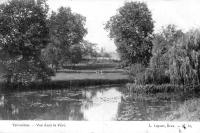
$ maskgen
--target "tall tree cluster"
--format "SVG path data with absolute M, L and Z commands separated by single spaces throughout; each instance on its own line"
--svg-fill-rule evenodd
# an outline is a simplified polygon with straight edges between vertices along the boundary
M 82 58 L 81 48 L 82 48 L 81 42 L 83 41 L 83 37 L 87 34 L 87 30 L 85 27 L 86 18 L 79 14 L 75 13 L 72 12 L 70 8 L 60 7 L 57 13 L 56 12 L 52 12 L 49 20 L 48 21 L 48 25 L 50 32 L 50 36 L 51 42 L 45 52 L 46 56 L 53 66 L 58 67 L 58 64 L 62 66 L 65 62 L 78 63 Z M 48 57 L 53 56 L 53 59 Z M 54 52 L 51 51 L 56 51 Z
M 121 56 L 121 61 L 129 66 L 129 71 L 130 77 L 132 77 L 135 83 L 142 84 L 154 83 L 155 84 L 169 83 L 176 84 L 199 84 L 200 78 L 200 30 L 191 30 L 185 33 L 181 30 L 178 30 L 175 25 L 169 25 L 161 30 L 161 32 L 157 33 L 153 33 L 154 26 L 151 14 L 146 4 L 142 2 L 127 2 L 120 8 L 119 8 L 116 15 L 112 16 L 104 28 L 109 31 L 110 38 L 114 39 L 118 51 Z
M 59 8 L 58 13 L 52 12 L 49 19 L 48 14 L 49 9 L 47 3 L 46 5 L 46 0 L 11 0 L 7 2 L 0 5 L 0 64 L 1 68 L 4 68 L 4 76 L 8 82 L 22 82 L 24 83 L 37 80 L 45 80 L 54 74 L 53 69 L 49 68 L 49 64 L 53 66 L 53 68 L 66 61 L 66 60 L 77 61 L 81 54 L 81 47 L 80 43 L 87 32 L 85 25 L 86 18 L 79 14 L 73 13 L 70 8 L 65 8 L 63 7 Z
M 46 4 L 45 0 L 12 0 L 7 3 L 0 5 L 0 57 L 1 65 L 5 66 L 6 70 L 7 82 L 15 81 L 20 82 L 26 82 L 23 80 L 32 80 L 36 78 L 44 79 L 52 74 L 51 70 L 48 69 L 40 55 L 41 53 L 41 49 L 45 48 L 49 42 L 49 30 L 46 24 L 48 8 Z

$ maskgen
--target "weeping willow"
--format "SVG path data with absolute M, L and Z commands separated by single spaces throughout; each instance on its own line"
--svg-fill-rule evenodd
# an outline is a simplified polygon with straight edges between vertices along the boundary
M 198 30 L 192 30 L 186 33 L 184 33 L 180 30 L 176 30 L 174 26 L 169 26 L 160 34 L 155 37 L 154 41 L 154 45 L 152 53 L 153 55 L 151 59 L 150 66 L 150 68 L 154 71 L 158 71 L 165 75 L 169 77 L 171 83 L 174 84 L 199 84 L 200 68 L 200 31 Z M 153 79 L 156 79 L 156 76 L 160 78 L 161 77 L 157 74 L 153 74 Z
M 169 67 L 169 71 L 170 79 L 171 83 L 176 84 L 187 84 L 191 83 L 195 84 L 198 80 L 198 76 L 197 71 L 196 69 L 192 67 L 192 63 L 191 61 L 187 55 L 187 51 L 186 51 L 183 49 L 175 47 L 172 47 L 169 56 L 170 54 Z
M 199 55 L 200 37 L 200 33 L 197 29 L 196 31 L 191 31 L 187 33 L 185 33 L 183 37 L 179 39 L 180 40 L 169 49 L 169 71 L 170 79 L 171 83 L 176 84 L 195 84 L 199 83 L 199 60 L 200 56 Z

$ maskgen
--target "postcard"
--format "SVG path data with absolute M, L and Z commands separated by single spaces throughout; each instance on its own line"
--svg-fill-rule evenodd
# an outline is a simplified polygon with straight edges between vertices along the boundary
M 109 133 L 113 132 L 118 133 L 124 132 L 133 133 L 158 133 L 162 132 L 185 133 L 195 133 L 199 132 L 200 96 L 200 18 L 198 13 L 200 10 L 200 1 L 194 0 L 80 0 L 0 0 L 0 133 L 46 132 L 73 133 Z

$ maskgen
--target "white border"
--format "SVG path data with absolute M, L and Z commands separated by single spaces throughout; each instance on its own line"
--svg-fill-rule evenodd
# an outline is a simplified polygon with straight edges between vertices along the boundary
M 137 121 L 128 121 L 130 122 L 124 121 L 97 121 L 93 122 L 83 121 L 10 121 L 6 120 L 4 121 L 0 121 L 0 133 L 44 133 L 42 132 L 51 133 L 199 133 L 200 131 L 200 123 L 196 122 L 173 122 L 153 121 L 145 121 L 141 122 Z M 41 127 L 36 125 L 44 125 Z M 29 126 L 28 128 L 27 126 L 28 124 Z

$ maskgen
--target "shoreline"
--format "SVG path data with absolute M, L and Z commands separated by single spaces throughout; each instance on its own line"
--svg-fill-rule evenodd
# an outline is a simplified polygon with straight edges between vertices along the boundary
M 70 89 L 72 87 L 81 87 L 92 86 L 109 85 L 116 85 L 125 84 L 131 81 L 128 79 L 80 79 L 78 80 L 54 80 L 47 82 L 33 82 L 27 85 L 23 85 L 20 83 L 14 83 L 10 84 L 4 83 L 0 83 L 0 92 L 7 92 L 22 91 L 37 90 L 41 90 L 58 89 Z
M 126 87 L 129 87 L 129 90 L 134 93 L 150 93 L 154 94 L 159 93 L 169 93 L 184 92 L 193 91 L 197 92 L 200 91 L 200 85 L 183 85 L 167 84 L 157 85 L 153 84 L 139 85 L 132 83 L 134 84 L 130 84 Z

